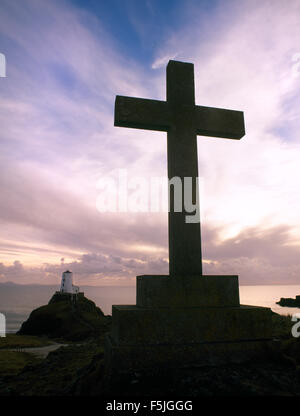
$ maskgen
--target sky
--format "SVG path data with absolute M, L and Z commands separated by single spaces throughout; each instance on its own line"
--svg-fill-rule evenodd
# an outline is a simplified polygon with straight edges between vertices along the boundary
M 114 99 L 120 95 L 166 100 L 166 65 L 170 59 L 194 63 L 196 104 L 244 111 L 246 134 L 240 141 L 198 136 L 203 270 L 205 274 L 237 274 L 241 285 L 262 284 L 299 284 L 300 278 L 300 135 L 300 1 L 236 0 L 0 0 L 0 52 L 6 57 L 6 77 L 0 77 L 0 191 L 0 282 L 58 284 L 63 270 L 73 270 L 76 285 L 133 285 L 137 274 L 168 274 L 167 212 L 100 212 L 97 205 L 101 191 L 98 181 L 106 177 L 116 178 L 121 168 L 130 178 L 167 176 L 166 133 L 114 127 Z

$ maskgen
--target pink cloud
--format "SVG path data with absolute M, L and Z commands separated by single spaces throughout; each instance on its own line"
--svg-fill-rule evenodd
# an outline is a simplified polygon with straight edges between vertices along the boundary
M 32 1 L 23 7 L 17 7 L 17 3 L 4 0 L 1 5 L 1 33 L 13 40 L 22 51 L 22 66 L 18 60 L 10 60 L 0 102 L 1 144 L 1 215 L 2 239 L 0 243 L 2 279 L 26 282 L 55 282 L 61 271 L 60 257 L 66 257 L 66 263 L 83 282 L 101 283 L 101 279 L 132 279 L 136 274 L 153 273 L 167 273 L 167 223 L 165 215 L 101 214 L 96 210 L 97 189 L 96 184 L 99 177 L 112 174 L 115 169 L 128 168 L 129 175 L 149 177 L 166 175 L 166 134 L 113 128 L 113 103 L 116 94 L 165 99 L 165 71 L 145 70 L 139 62 L 128 61 L 96 18 L 84 12 L 86 24 L 82 23 L 82 13 L 59 2 Z M 291 1 L 288 8 L 281 2 L 233 2 L 220 3 L 219 8 L 205 24 L 201 8 L 195 6 L 185 9 L 186 22 L 181 27 L 171 31 L 156 53 L 152 68 L 159 68 L 165 57 L 175 56 L 179 60 L 194 61 L 197 104 L 237 109 L 245 111 L 246 135 L 240 142 L 199 137 L 199 162 L 203 185 L 200 198 L 206 273 L 239 273 L 243 283 L 295 283 L 299 274 L 297 263 L 300 232 L 298 178 L 300 150 L 297 134 L 299 130 L 300 78 L 292 78 L 291 56 L 299 50 L 299 2 Z M 73 75 L 74 88 L 64 89 L 56 71 L 65 71 Z M 20 258 L 33 256 L 52 259 L 46 264 L 29 265 Z M 37 13 L 42 7 L 44 19 L 36 20 Z M 90 28 L 96 26 L 102 42 Z M 139 250 L 138 246 L 152 248 L 148 251 Z

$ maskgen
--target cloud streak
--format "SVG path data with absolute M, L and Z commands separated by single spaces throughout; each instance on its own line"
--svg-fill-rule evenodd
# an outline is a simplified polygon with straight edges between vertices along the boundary
M 2 197 L 0 203 L 2 237 L 0 241 L 1 264 L 0 279 L 26 283 L 35 282 L 52 283 L 57 281 L 64 266 L 72 268 L 80 283 L 100 284 L 107 281 L 127 281 L 131 283 L 136 274 L 167 273 L 167 216 L 163 214 L 100 214 L 96 208 L 97 192 L 96 184 L 99 177 L 113 175 L 116 169 L 127 168 L 129 176 L 166 176 L 166 136 L 162 133 L 113 128 L 114 97 L 118 94 L 165 100 L 165 72 L 163 68 L 170 57 L 195 63 L 196 103 L 245 111 L 246 135 L 240 142 L 209 138 L 199 138 L 199 166 L 203 187 L 200 198 L 205 273 L 238 273 L 243 284 L 296 283 L 300 272 L 297 264 L 300 231 L 298 177 L 300 154 L 299 138 L 300 78 L 294 77 L 292 70 L 292 55 L 299 51 L 299 2 L 291 1 L 288 8 L 280 1 L 217 2 L 215 8 L 203 10 L 197 2 L 189 2 L 188 7 L 176 6 L 181 14 L 180 26 L 166 28 L 161 42 L 153 48 L 153 62 L 148 68 L 140 61 L 124 56 L 120 42 L 105 30 L 99 18 L 64 1 L 31 1 L 21 5 L 15 0 L 2 0 L 0 34 L 7 61 L 7 78 L 0 79 L 0 123 L 1 127 L 0 186 Z

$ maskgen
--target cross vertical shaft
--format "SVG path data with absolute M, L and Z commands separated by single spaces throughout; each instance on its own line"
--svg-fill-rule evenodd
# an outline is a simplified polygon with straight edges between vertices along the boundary
M 195 105 L 194 80 L 194 64 L 175 61 L 169 61 L 167 68 L 167 100 L 163 101 L 121 96 L 116 96 L 115 107 L 115 126 L 162 131 L 167 132 L 168 170 L 169 181 L 175 178 L 181 179 L 182 191 L 181 211 L 176 213 L 172 191 L 172 185 L 169 203 L 169 272 L 171 276 L 202 275 L 201 242 L 199 217 L 195 215 L 199 213 L 197 183 L 198 174 L 197 135 L 239 139 L 245 135 L 243 112 Z M 187 212 L 184 200 L 187 188 L 184 178 L 192 179 L 192 197 L 195 208 L 193 212 Z M 186 218 L 195 216 L 195 222 L 187 222 Z
M 186 177 L 192 178 L 192 187 L 193 203 L 197 203 L 196 198 L 197 187 L 196 179 L 198 175 L 197 142 L 197 138 L 193 114 L 195 105 L 194 84 L 194 69 L 192 64 L 186 63 L 178 63 L 174 61 L 170 61 L 167 67 L 167 101 L 171 109 L 174 121 L 168 130 L 167 135 L 168 173 L 169 180 L 175 177 L 180 177 L 182 184 L 182 196 L 186 194 L 186 189 L 184 179 Z M 192 214 L 185 211 L 184 204 L 182 200 L 182 212 L 174 212 L 174 198 L 172 192 L 170 196 L 169 217 L 169 263 L 170 275 L 202 275 L 201 248 L 200 222 L 190 223 L 186 223 L 186 216 Z

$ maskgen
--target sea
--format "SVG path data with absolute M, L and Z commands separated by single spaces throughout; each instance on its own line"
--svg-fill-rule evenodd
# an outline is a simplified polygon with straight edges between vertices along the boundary
M 0 313 L 4 314 L 6 318 L 6 334 L 15 333 L 20 329 L 21 325 L 29 316 L 32 310 L 40 306 L 47 304 L 54 293 L 59 289 L 58 286 L 32 285 L 21 285 L 8 282 L 0 284 Z M 300 285 L 261 285 L 259 286 L 240 286 L 240 303 L 244 305 L 251 305 L 269 307 L 275 312 L 284 315 L 292 315 L 296 313 L 300 314 L 300 308 L 281 307 L 275 303 L 282 297 L 288 298 L 289 297 L 293 298 L 297 295 L 300 295 Z M 80 290 L 84 292 L 86 297 L 92 300 L 106 315 L 111 313 L 112 305 L 116 304 L 135 304 L 136 292 L 135 286 L 81 286 Z

